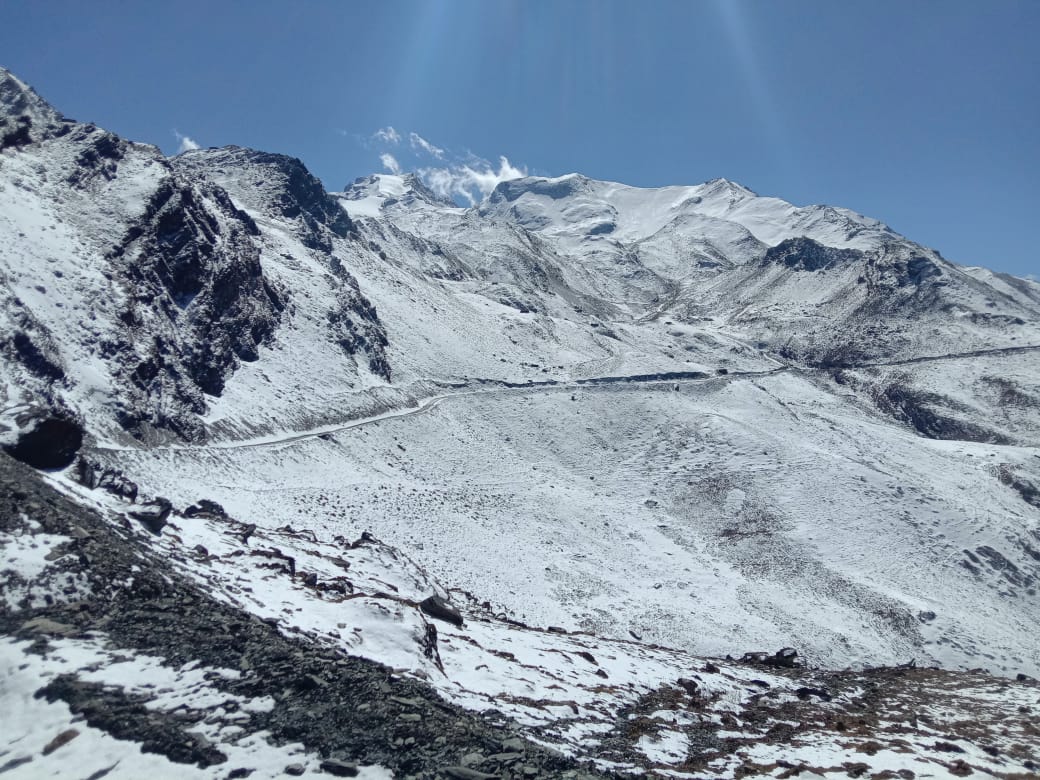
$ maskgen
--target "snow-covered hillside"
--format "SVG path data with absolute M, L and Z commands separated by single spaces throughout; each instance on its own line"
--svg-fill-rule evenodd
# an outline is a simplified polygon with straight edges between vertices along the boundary
M 922 673 L 916 695 L 938 697 L 960 685 L 1002 719 L 1036 694 L 1017 674 L 1040 676 L 1040 284 L 950 262 L 870 218 L 830 206 L 798 207 L 727 181 L 646 190 L 572 175 L 506 181 L 472 209 L 437 198 L 416 175 L 365 177 L 331 194 L 294 158 L 236 147 L 192 150 L 176 157 L 63 117 L 15 77 L 0 69 L 0 440 L 17 458 L 45 468 L 48 485 L 113 527 L 112 545 L 136 550 L 168 579 L 311 649 L 380 661 L 467 711 L 514 720 L 518 735 L 577 759 L 600 759 L 594 771 L 647 771 L 693 777 L 783 773 L 785 756 L 821 768 L 853 763 L 862 746 L 835 731 L 875 682 L 867 669 L 908 663 L 999 675 Z M 66 592 L 48 563 L 72 530 L 45 530 L 28 510 L 4 527 L 6 664 L 12 687 L 29 689 L 18 660 L 32 650 L 32 619 L 71 620 L 68 604 L 97 590 Z M 173 656 L 168 645 L 149 653 L 139 636 L 69 633 L 33 663 L 34 674 L 80 674 L 87 685 L 104 685 L 113 646 L 134 649 L 134 676 Z M 996 774 L 1027 771 L 1040 742 L 1028 728 L 994 760 L 991 734 L 978 735 L 956 760 Z M 837 690 L 810 729 L 773 753 L 759 737 L 785 719 L 783 707 L 824 684 Z M 871 771 L 954 766 L 897 745 L 957 729 L 916 723 L 885 743 Z M 296 722 L 251 753 L 271 765 L 317 749 Z M 553 760 L 530 763 L 459 763 L 451 777 L 538 776 Z M 792 646 L 819 674 L 718 659 Z M 454 601 L 466 625 L 436 623 L 418 605 L 435 592 Z M 356 747 L 371 776 L 409 770 L 387 751 Z M 52 705 L 25 704 L 24 717 L 66 718 Z M 306 749 L 277 752 L 294 728 Z M 765 689 L 779 697 L 767 718 L 758 708 Z M 245 709 L 269 707 L 273 681 Z M 104 632 L 107 624 L 92 613 L 81 631 Z M 168 685 L 202 685 L 186 669 Z M 211 723 L 205 739 L 230 739 Z

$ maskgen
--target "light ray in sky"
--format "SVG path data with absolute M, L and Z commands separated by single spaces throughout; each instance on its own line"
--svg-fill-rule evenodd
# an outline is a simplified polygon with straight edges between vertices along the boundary
M 780 170 L 789 178 L 796 175 L 797 166 L 782 113 L 770 89 L 757 55 L 745 4 L 739 0 L 715 0 L 715 6 L 721 20 L 762 129 L 761 135 L 770 148 Z

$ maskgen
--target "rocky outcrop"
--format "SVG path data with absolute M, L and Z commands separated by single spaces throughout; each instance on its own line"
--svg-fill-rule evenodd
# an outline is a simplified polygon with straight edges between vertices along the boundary
M 362 352 L 366 357 L 369 370 L 387 381 L 391 381 L 391 368 L 386 352 L 388 341 L 385 329 L 374 306 L 362 293 L 356 279 L 345 270 L 336 257 L 331 260 L 332 267 L 342 285 L 342 294 L 339 298 L 336 306 L 326 314 L 333 339 L 347 355 L 354 356 Z
M 259 232 L 251 218 L 235 207 L 223 189 L 204 183 L 191 183 L 173 174 L 153 193 L 144 214 L 111 250 L 106 259 L 132 292 L 119 316 L 121 330 L 99 346 L 102 357 L 116 363 L 128 387 L 129 402 L 120 411 L 120 423 L 129 431 L 140 436 L 146 427 L 166 428 L 185 438 L 198 438 L 203 432 L 195 416 L 207 408 L 202 394 L 221 395 L 227 377 L 241 361 L 257 361 L 259 347 L 273 335 L 286 301 L 264 277 L 259 250 L 252 239 Z M 168 400 L 164 405 L 153 402 L 160 396 Z
M 309 249 L 324 253 L 332 252 L 332 238 L 344 238 L 357 234 L 354 224 L 335 198 L 326 192 L 321 182 L 313 176 L 299 159 L 284 155 L 258 151 L 235 146 L 224 148 L 192 151 L 175 158 L 172 163 L 176 169 L 202 175 L 219 183 L 223 178 L 234 179 L 236 192 L 244 196 L 248 209 L 296 225 L 296 237 Z M 258 197 L 250 197 L 242 191 L 252 190 Z
M 908 376 L 891 382 L 875 396 L 875 402 L 881 411 L 910 426 L 926 438 L 985 442 L 1004 444 L 1011 443 L 1004 435 L 948 413 L 949 407 L 957 405 L 951 400 L 934 393 L 914 388 Z
M 851 249 L 840 249 L 823 245 L 812 239 L 805 237 L 800 237 L 785 240 L 767 250 L 763 257 L 762 264 L 781 264 L 793 270 L 814 272 L 840 266 L 849 265 L 864 259 L 864 252 Z
M 21 147 L 66 134 L 74 123 L 56 111 L 33 90 L 4 69 L 0 67 L 0 150 Z
M 128 142 L 113 133 L 102 130 L 93 125 L 79 125 L 71 135 L 70 140 L 81 143 L 82 149 L 76 158 L 74 165 L 66 181 L 73 187 L 84 188 L 91 182 L 99 178 L 110 181 L 116 177 L 119 162 L 123 159 L 129 146 Z
M 76 478 L 79 483 L 91 489 L 101 489 L 132 503 L 136 501 L 139 490 L 138 485 L 123 474 L 120 470 L 100 464 L 88 457 L 81 455 L 76 461 Z

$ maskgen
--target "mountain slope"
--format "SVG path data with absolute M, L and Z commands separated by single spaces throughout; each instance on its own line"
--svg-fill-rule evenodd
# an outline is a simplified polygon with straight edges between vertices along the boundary
M 953 264 L 870 218 L 827 206 L 797 207 L 727 181 L 647 190 L 573 176 L 505 181 L 479 206 L 464 209 L 434 196 L 416 176 L 371 175 L 331 194 L 294 158 L 235 147 L 191 151 L 174 157 L 62 116 L 6 71 L 0 72 L 0 114 L 11 140 L 0 153 L 0 444 L 13 454 L 61 449 L 45 482 L 111 525 L 120 541 L 225 607 L 315 648 L 386 663 L 458 706 L 513 718 L 517 732 L 608 771 L 673 771 L 689 777 L 784 772 L 759 738 L 785 720 L 817 723 L 790 756 L 828 745 L 835 767 L 853 763 L 863 745 L 835 729 L 883 677 L 887 696 L 935 698 L 962 685 L 966 699 L 997 701 L 992 723 L 1011 716 L 1034 688 L 967 674 L 911 672 L 915 693 L 870 667 L 916 663 L 1014 676 L 1040 674 L 1037 589 L 1040 567 L 1040 284 Z M 14 562 L 4 630 L 24 638 L 32 617 L 69 621 L 57 581 L 21 519 L 4 532 Z M 1027 771 L 1039 750 L 1028 728 L 997 758 L 983 750 L 994 734 L 966 736 L 964 761 L 997 774 Z M 892 737 L 917 746 L 901 759 L 896 744 L 871 769 L 938 767 L 927 737 L 956 729 L 946 720 Z M 791 646 L 807 664 L 850 673 L 770 672 L 754 659 L 726 664 L 717 658 Z M 434 592 L 454 600 L 466 625 L 436 623 L 419 605 Z M 788 713 L 799 688 L 841 689 L 841 703 Z M 407 772 L 384 752 L 361 747 L 354 759 Z M 723 677 L 689 679 L 713 655 Z M 512 763 L 495 758 L 486 772 L 508 777 Z

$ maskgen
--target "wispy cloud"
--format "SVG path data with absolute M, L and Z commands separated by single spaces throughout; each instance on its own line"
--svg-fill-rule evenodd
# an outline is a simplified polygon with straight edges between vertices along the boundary
M 179 154 L 188 151 L 199 149 L 200 145 L 193 139 L 187 136 L 182 134 L 179 131 L 175 130 L 173 132 L 179 143 L 177 153 Z
M 413 150 L 421 151 L 437 159 L 444 159 L 445 154 L 444 150 L 434 145 L 414 131 L 409 134 L 410 143 Z
M 394 156 L 389 153 L 384 153 L 380 155 L 380 160 L 383 166 L 393 174 L 396 175 L 400 175 L 402 171 L 400 164 Z
M 372 138 L 383 143 L 395 146 L 399 144 L 401 140 L 400 134 L 391 125 L 378 130 L 373 134 Z
M 461 198 L 473 206 L 492 192 L 497 185 L 502 182 L 527 176 L 527 167 L 513 165 L 506 156 L 500 156 L 497 170 L 490 162 L 481 159 L 473 160 L 468 164 L 450 166 L 437 168 L 421 168 L 417 172 L 426 184 L 437 195 L 453 199 Z
M 392 126 L 387 126 L 359 140 L 362 146 L 377 152 L 381 166 L 392 174 L 399 175 L 405 171 L 413 171 L 435 194 L 459 203 L 475 205 L 489 195 L 500 182 L 527 176 L 527 167 L 514 164 L 504 155 L 495 163 L 469 152 L 459 153 L 447 150 L 414 131 L 400 132 Z

